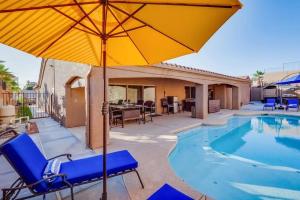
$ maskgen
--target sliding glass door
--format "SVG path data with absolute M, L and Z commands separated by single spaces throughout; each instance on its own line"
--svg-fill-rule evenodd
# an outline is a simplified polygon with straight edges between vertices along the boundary
M 135 104 L 136 103 L 140 100 L 147 101 L 154 101 L 155 103 L 155 92 L 156 94 L 155 86 L 132 85 L 110 85 L 109 88 L 109 101 L 112 103 L 116 104 L 120 104 L 127 100 L 131 103 Z
M 109 88 L 109 99 L 110 103 L 118 104 L 122 104 L 125 99 L 126 101 L 126 85 L 110 85 Z
M 151 101 L 155 102 L 155 87 L 153 86 L 144 86 L 144 91 L 143 100 L 146 101 Z
M 143 100 L 143 86 L 131 85 L 130 84 L 127 88 L 127 101 L 128 99 L 130 103 L 137 103 L 139 99 L 140 100 Z

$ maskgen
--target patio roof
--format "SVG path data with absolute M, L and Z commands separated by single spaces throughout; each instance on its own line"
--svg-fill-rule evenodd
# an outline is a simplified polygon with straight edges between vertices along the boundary
M 236 76 L 232 76 L 214 72 L 202 69 L 199 67 L 190 67 L 177 64 L 173 64 L 165 62 L 151 66 L 161 68 L 187 72 L 199 74 L 203 75 L 208 76 L 214 77 L 227 79 L 237 81 L 248 82 L 250 85 L 251 81 L 248 76 L 244 76 L 240 77 Z M 41 63 L 41 66 L 39 74 L 39 78 L 37 84 L 35 88 L 40 88 L 44 75 L 45 68 L 47 65 L 48 59 L 43 59 Z M 126 70 L 125 69 L 124 66 L 122 69 Z

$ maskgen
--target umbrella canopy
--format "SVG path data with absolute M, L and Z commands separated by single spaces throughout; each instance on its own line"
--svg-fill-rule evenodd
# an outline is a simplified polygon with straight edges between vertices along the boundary
M 107 83 L 106 74 L 106 66 L 137 65 L 143 65 L 157 63 L 162 61 L 198 51 L 205 43 L 241 6 L 239 0 L 8 0 L 1 0 L 0 5 L 0 42 L 7 45 L 39 57 L 56 59 L 89 64 L 96 66 L 103 66 L 104 94 L 104 99 L 102 111 L 103 115 L 103 199 L 107 199 L 106 194 L 106 134 L 108 130 L 107 123 L 108 107 L 106 87 Z
M 276 83 L 276 84 L 281 85 L 286 85 L 291 84 L 300 83 L 300 74 L 293 76 L 289 78 L 282 80 Z
M 91 64 L 95 66 L 102 66 L 101 50 L 104 48 L 101 39 L 105 36 L 107 40 L 107 66 L 134 65 L 143 65 L 157 63 L 162 61 L 198 51 L 226 20 L 236 12 L 241 6 L 238 0 L 112 0 L 108 0 L 105 11 L 106 23 L 106 33 L 103 33 L 103 0 L 11 0 L 0 2 L 0 42 L 39 57 Z

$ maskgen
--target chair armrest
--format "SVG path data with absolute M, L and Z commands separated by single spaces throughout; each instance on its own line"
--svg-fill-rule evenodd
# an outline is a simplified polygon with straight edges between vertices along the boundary
M 15 137 L 17 135 L 19 134 L 15 131 L 16 130 L 10 129 L 5 131 L 4 131 L 0 133 L 0 138 L 5 135 L 8 134 L 13 133 Z
M 25 189 L 27 188 L 32 189 L 37 185 L 43 182 L 45 182 L 49 180 L 54 178 L 61 177 L 66 184 L 70 184 L 66 181 L 66 174 L 56 174 L 58 175 L 49 176 L 51 177 L 44 178 L 34 183 L 27 185 L 20 184 L 22 185 L 20 186 L 9 188 L 2 188 L 3 192 L 8 191 L 13 191 Z
M 114 110 L 110 112 L 113 114 L 116 113 L 120 113 L 122 111 L 118 110 Z
M 71 157 L 73 156 L 70 154 L 60 154 L 62 155 L 58 155 L 49 159 L 48 160 L 48 161 L 61 157 L 68 157 L 66 158 L 70 161 L 72 161 Z

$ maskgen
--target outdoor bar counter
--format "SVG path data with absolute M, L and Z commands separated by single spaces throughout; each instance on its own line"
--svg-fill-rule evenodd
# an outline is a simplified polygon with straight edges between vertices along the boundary
M 215 113 L 220 111 L 220 100 L 209 100 L 208 111 L 210 113 Z

